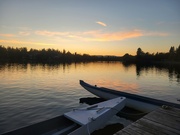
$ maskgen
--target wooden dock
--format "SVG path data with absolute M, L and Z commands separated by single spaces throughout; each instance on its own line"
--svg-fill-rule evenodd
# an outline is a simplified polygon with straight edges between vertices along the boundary
M 180 135 L 180 109 L 169 107 L 162 107 L 164 108 L 160 108 L 146 115 L 140 119 L 126 127 L 115 134 L 113 135 Z

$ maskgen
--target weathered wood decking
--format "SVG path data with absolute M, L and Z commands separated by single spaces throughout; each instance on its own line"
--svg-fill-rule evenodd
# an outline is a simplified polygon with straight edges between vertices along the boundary
M 121 130 L 115 134 L 113 135 L 180 135 L 180 109 L 168 107 L 166 109 L 166 107 L 164 108 L 160 108 L 148 114 L 130 125 Z

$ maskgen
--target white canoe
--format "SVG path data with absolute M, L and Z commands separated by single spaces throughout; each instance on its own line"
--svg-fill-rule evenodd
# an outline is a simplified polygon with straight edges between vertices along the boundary
M 173 103 L 165 101 L 155 99 L 147 97 L 137 95 L 120 91 L 118 91 L 106 88 L 94 86 L 87 83 L 82 80 L 80 80 L 80 85 L 87 90 L 93 94 L 101 98 L 103 98 L 107 100 L 114 98 L 116 98 L 120 96 L 126 97 L 126 106 L 142 112 L 147 113 L 152 111 L 158 108 L 163 105 L 172 106 L 178 108 L 180 108 L 180 104 Z

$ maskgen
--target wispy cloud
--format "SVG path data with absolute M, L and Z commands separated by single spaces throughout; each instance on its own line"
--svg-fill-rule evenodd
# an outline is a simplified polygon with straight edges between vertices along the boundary
M 20 30 L 19 35 L 24 36 L 28 36 L 32 33 L 31 32 L 25 31 L 21 31 Z
M 119 32 L 110 32 L 112 33 L 108 32 L 104 33 L 100 31 L 92 31 L 84 33 L 84 34 L 89 36 L 90 37 L 86 39 L 88 40 L 95 41 L 116 41 L 123 40 L 129 38 L 133 38 L 143 36 L 143 33 L 139 30 L 131 30 L 133 31 Z
M 32 32 L 33 34 L 33 30 L 31 28 L 27 27 L 16 27 L 20 30 L 18 34 L 21 36 L 27 36 L 31 35 Z
M 35 33 L 38 35 L 45 36 L 58 37 L 58 36 L 64 39 L 69 39 L 69 38 L 71 39 L 85 41 L 116 41 L 125 39 L 129 38 L 133 38 L 138 37 L 143 35 L 141 31 L 139 30 L 135 30 L 124 32 L 105 32 L 98 30 L 91 31 L 79 32 L 58 32 L 46 31 L 42 30 L 44 31 L 36 31 Z
M 98 21 L 99 22 L 95 22 L 98 24 L 105 27 L 107 26 L 104 22 Z
M 19 29 L 24 31 L 28 31 L 33 30 L 31 28 L 27 27 L 16 27 Z
M 124 40 L 130 38 L 135 38 L 145 36 L 168 36 L 168 33 L 160 32 L 151 32 L 135 29 L 134 30 L 124 31 L 111 32 L 107 32 L 99 30 L 86 31 L 82 32 L 59 32 L 43 30 L 44 31 L 36 31 L 35 34 L 37 35 L 53 37 L 57 37 L 62 39 L 63 40 L 70 40 L 87 41 L 117 41 Z
M 57 32 L 53 31 L 41 30 L 43 31 L 38 30 L 40 31 L 35 31 L 36 36 L 37 35 L 48 36 L 66 36 L 70 34 L 70 32 Z
M 18 44 L 25 44 L 28 45 L 26 44 L 35 45 L 54 45 L 56 44 L 51 44 L 40 42 L 29 42 L 18 40 L 0 40 L 0 43 L 4 43 L 9 44 L 7 43 Z
M 170 35 L 168 34 L 170 33 L 163 32 L 146 32 L 145 31 L 144 36 L 160 36 L 161 37 Z
M 51 40 L 60 41 L 60 42 L 73 41 L 84 41 L 88 42 L 91 41 L 96 42 L 117 41 L 125 40 L 131 38 L 136 38 L 146 36 L 150 36 L 150 37 L 154 36 L 156 37 L 160 36 L 161 37 L 170 35 L 168 33 L 155 31 L 146 31 L 135 29 L 134 30 L 124 31 L 109 32 L 101 30 L 96 30 L 77 32 L 66 32 L 50 31 L 46 30 L 30 31 L 20 31 L 17 35 L 11 34 L 0 34 L 0 37 L 8 38 L 11 39 L 11 40 L 1 40 L 1 42 L 16 43 L 21 44 L 30 44 L 49 45 L 53 45 L 55 44 L 50 44 L 39 42 L 26 42 L 21 40 L 21 37 L 24 36 L 32 36 L 33 34 L 41 36 L 45 36 L 51 38 Z M 16 40 L 13 40 L 12 39 L 12 37 L 16 37 Z
M 3 37 L 15 37 L 17 35 L 11 34 L 1 34 L 0 32 L 0 36 Z

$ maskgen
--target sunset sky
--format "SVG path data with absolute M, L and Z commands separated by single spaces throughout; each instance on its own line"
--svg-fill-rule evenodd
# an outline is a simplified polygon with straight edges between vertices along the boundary
M 180 41 L 180 0 L 0 0 L 0 45 L 15 47 L 24 47 L 37 49 L 52 48 L 62 50 L 64 49 L 72 53 L 76 52 L 81 54 L 86 53 L 92 55 L 114 55 L 121 56 L 127 53 L 135 55 L 138 47 L 140 47 L 143 51 L 152 53 L 161 52 L 167 52 L 171 46 L 179 47 Z

